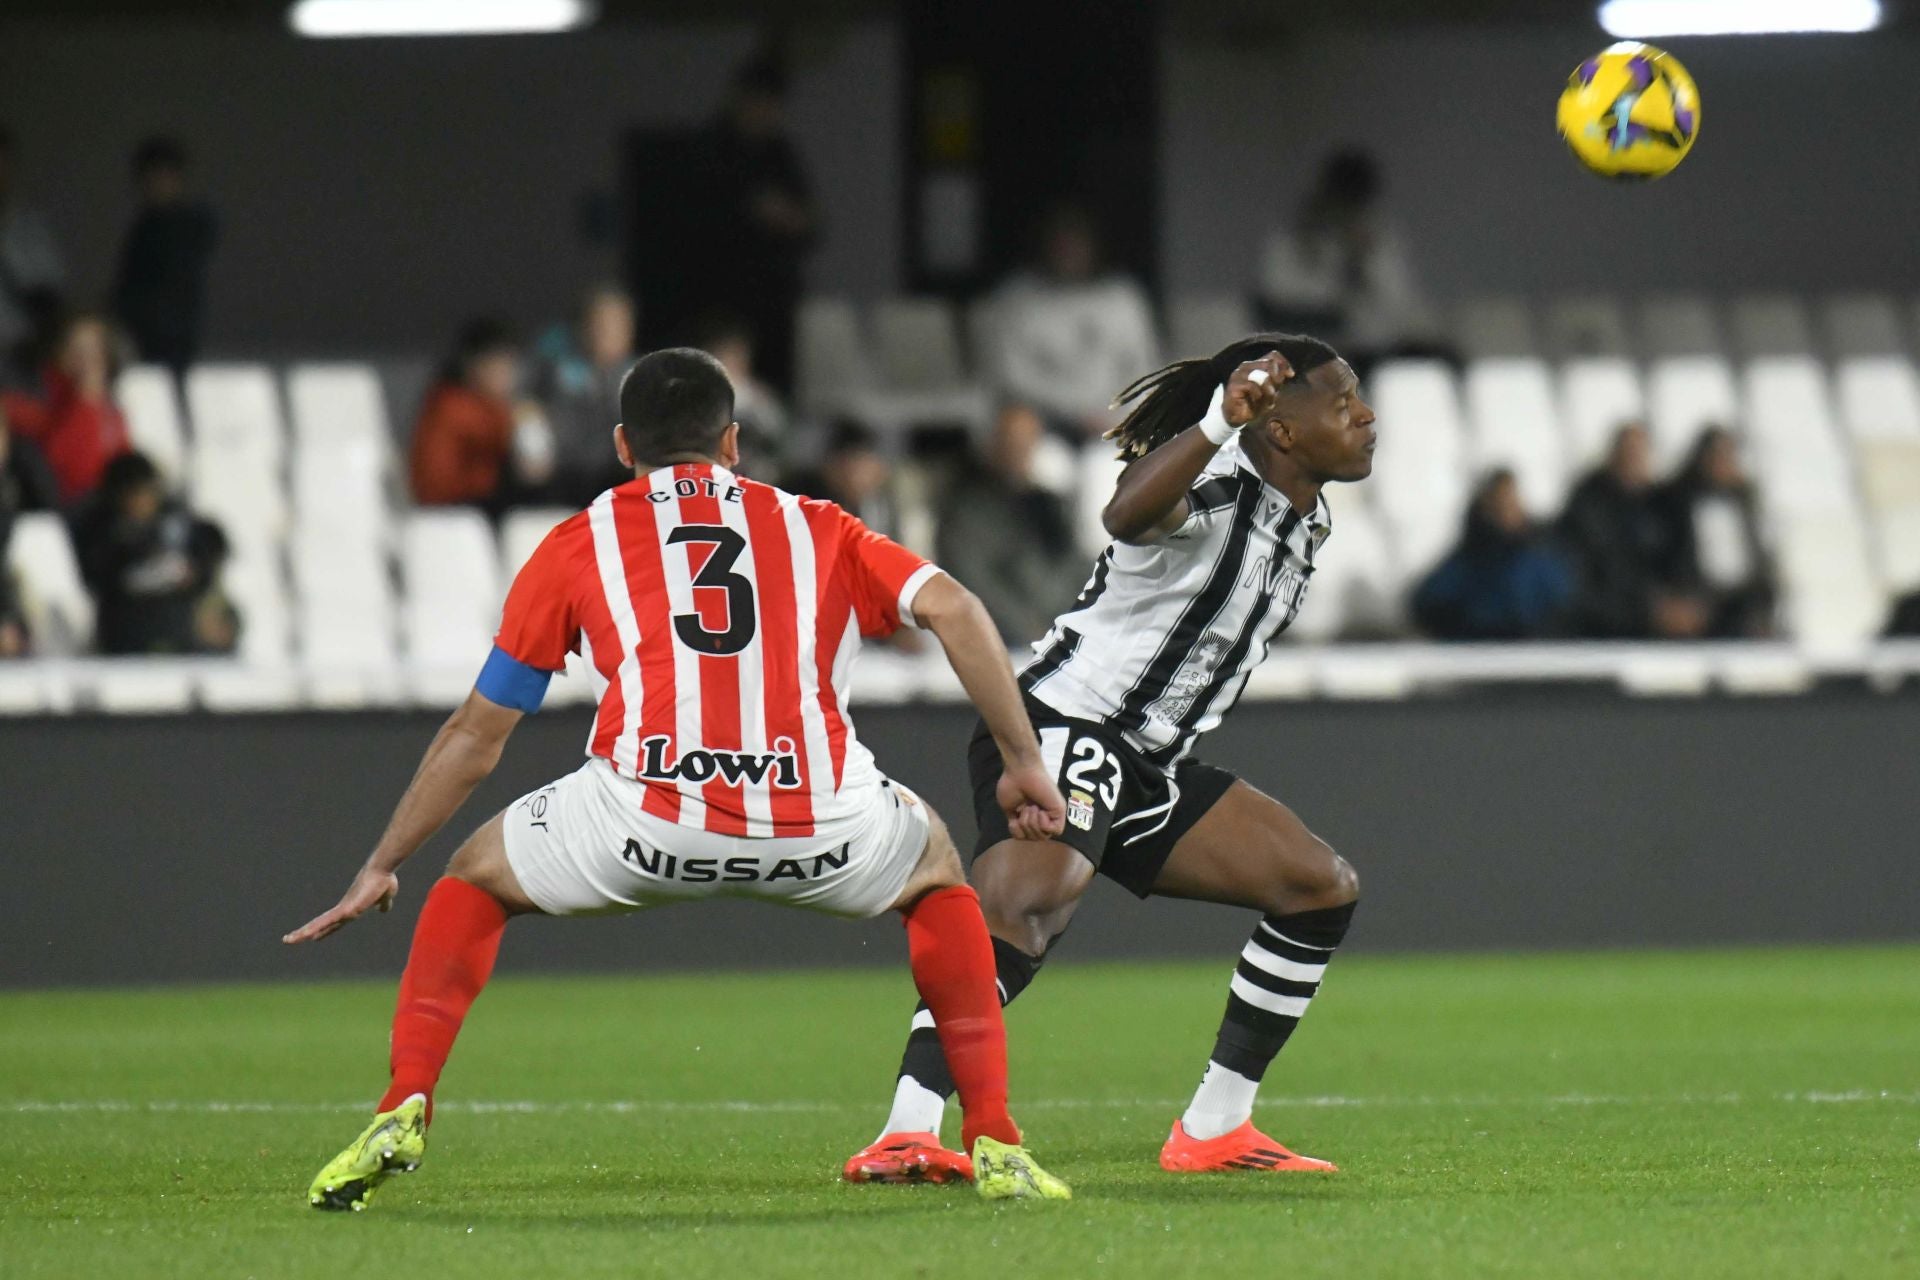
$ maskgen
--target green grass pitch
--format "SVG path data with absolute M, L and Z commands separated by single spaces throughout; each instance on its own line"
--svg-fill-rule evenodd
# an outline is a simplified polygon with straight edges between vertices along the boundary
M 480 1000 L 445 1078 L 429 1156 L 420 1173 L 390 1182 L 366 1214 L 315 1214 L 303 1202 L 310 1175 L 357 1131 L 382 1075 L 391 984 L 0 995 L 0 1276 L 23 1277 L 782 1277 L 1596 1277 L 1920 1277 L 1920 949 L 1344 959 L 1269 1082 L 1257 1119 L 1281 1140 L 1345 1166 L 1334 1179 L 1163 1175 L 1154 1157 L 1210 1046 L 1229 964 L 1054 965 L 1012 1013 L 1015 1105 L 1035 1149 L 1077 1188 L 1071 1205 L 985 1204 L 965 1188 L 855 1188 L 837 1182 L 839 1161 L 878 1130 L 911 997 L 906 972 L 547 979 L 514 978 L 509 938 L 504 976 Z

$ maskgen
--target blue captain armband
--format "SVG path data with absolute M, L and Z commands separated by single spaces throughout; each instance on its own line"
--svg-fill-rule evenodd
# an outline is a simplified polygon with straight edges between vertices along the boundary
M 489 655 L 475 683 L 474 690 L 490 701 L 502 707 L 528 713 L 536 711 L 542 703 L 553 673 L 526 665 L 495 645 Z

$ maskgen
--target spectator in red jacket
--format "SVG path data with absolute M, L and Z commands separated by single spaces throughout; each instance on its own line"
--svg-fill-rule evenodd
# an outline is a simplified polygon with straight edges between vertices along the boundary
M 534 486 L 547 481 L 553 468 L 552 435 L 535 407 L 517 399 L 522 361 L 519 347 L 508 327 L 489 319 L 471 322 L 462 332 L 454 353 L 422 406 L 411 443 L 410 474 L 414 499 L 422 505 L 474 505 L 495 514 L 508 505 L 535 496 Z
M 5 407 L 15 434 L 37 445 L 56 479 L 59 502 L 71 509 L 93 494 L 107 465 L 130 448 L 127 421 L 109 396 L 113 370 L 113 336 L 106 320 L 95 314 L 78 314 L 67 321 L 56 344 L 52 360 L 43 375 L 44 398 L 10 397 Z

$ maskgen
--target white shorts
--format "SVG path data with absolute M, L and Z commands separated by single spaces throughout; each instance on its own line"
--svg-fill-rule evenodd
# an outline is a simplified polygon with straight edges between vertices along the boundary
M 868 800 L 852 817 L 822 826 L 811 836 L 766 838 L 724 835 L 682 826 L 641 810 L 646 785 L 618 775 L 606 761 L 596 757 L 575 772 L 519 798 L 503 815 L 506 858 L 526 896 L 545 913 L 556 916 L 628 912 L 683 901 L 725 896 L 755 898 L 856 918 L 877 916 L 897 901 L 927 846 L 930 825 L 925 805 L 908 790 L 881 777 Z

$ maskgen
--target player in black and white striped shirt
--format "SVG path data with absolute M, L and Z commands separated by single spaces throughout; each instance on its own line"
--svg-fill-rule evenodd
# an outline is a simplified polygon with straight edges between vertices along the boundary
M 1322 491 L 1328 483 L 1361 480 L 1371 473 L 1375 421 L 1351 368 L 1329 346 L 1312 338 L 1263 333 L 1207 358 L 1179 362 L 1140 379 L 1119 396 L 1135 408 L 1113 434 L 1130 461 L 1102 518 L 1112 538 L 1080 596 L 1037 645 L 1021 679 L 1044 752 L 1068 802 L 1068 826 L 1055 841 L 1014 840 L 994 799 L 1000 767 L 990 738 L 977 733 L 969 756 L 980 830 L 972 876 L 992 931 L 1003 999 L 1010 1002 L 1030 983 L 1097 870 L 1139 895 L 1184 898 L 1252 908 L 1264 913 L 1230 981 L 1226 1011 L 1201 1084 L 1160 1153 L 1167 1170 L 1333 1170 L 1330 1163 L 1294 1154 L 1252 1126 L 1251 1110 L 1260 1080 L 1304 1012 L 1352 917 L 1359 887 L 1354 871 L 1284 805 L 1191 754 L 1195 741 L 1231 709 L 1270 643 L 1297 613 L 1331 522 Z M 952 1083 L 925 1006 L 914 1017 L 891 1114 L 882 1137 L 847 1163 L 844 1176 L 853 1181 L 941 1181 L 968 1175 L 965 1156 L 941 1147 L 937 1133 Z

